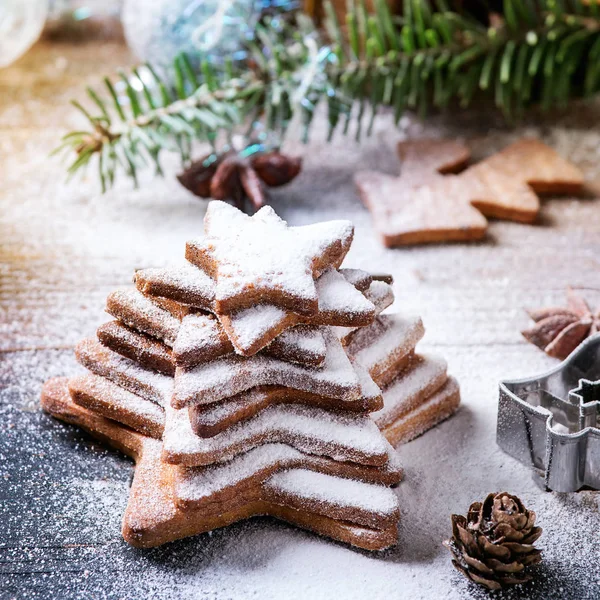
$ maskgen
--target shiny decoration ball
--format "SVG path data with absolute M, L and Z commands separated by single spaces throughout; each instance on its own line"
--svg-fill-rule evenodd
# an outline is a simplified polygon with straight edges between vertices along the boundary
M 222 62 L 226 56 L 238 61 L 244 58 L 245 41 L 251 37 L 261 15 L 263 4 L 254 0 L 156 0 L 150 3 L 143 0 L 126 0 L 123 7 L 122 18 L 126 40 L 139 59 L 151 63 L 155 68 L 164 69 L 170 66 L 181 51 L 193 56 L 199 55 L 214 63 Z
M 0 68 L 8 65 L 15 61 L 29 49 L 39 37 L 43 28 L 48 10 L 48 0 L 0 0 Z

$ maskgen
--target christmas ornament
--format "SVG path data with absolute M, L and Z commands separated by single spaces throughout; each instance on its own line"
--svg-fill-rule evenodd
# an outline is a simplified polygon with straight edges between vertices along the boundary
M 503 450 L 526 465 L 531 466 L 543 475 L 546 488 L 560 492 L 573 492 L 584 486 L 600 489 L 600 334 L 596 334 L 580 345 L 566 360 L 550 371 L 542 375 L 525 379 L 501 381 L 500 388 L 497 433 L 497 442 Z
M 570 288 L 567 288 L 567 307 L 550 307 L 527 311 L 530 316 L 536 324 L 532 327 L 521 332 L 525 339 L 539 347 L 549 355 L 564 360 L 586 338 L 595 334 L 600 330 L 600 307 L 593 313 L 587 302 Z
M 242 152 L 238 152 L 231 150 L 219 155 L 213 153 L 195 161 L 177 177 L 179 182 L 193 193 L 201 197 L 222 200 L 232 200 L 239 209 L 244 210 L 247 199 L 256 211 L 266 203 L 266 193 L 264 187 L 277 187 L 289 183 L 300 173 L 302 162 L 300 158 L 288 156 L 277 151 L 261 152 L 259 145 L 252 145 Z
M 526 568 L 541 561 L 541 551 L 532 546 L 542 533 L 542 529 L 535 526 L 536 514 L 526 509 L 520 499 L 505 492 L 489 494 L 483 503 L 477 502 L 470 505 L 467 517 L 452 514 L 452 538 L 443 543 L 453 554 L 453 564 L 455 568 L 472 581 L 495 591 L 511 585 L 520 584 L 531 580 L 531 575 L 526 572 Z
M 372 213 L 375 226 L 387 247 L 434 242 L 479 240 L 486 235 L 488 223 L 485 216 L 527 223 L 533 222 L 539 213 L 540 203 L 537 193 L 578 193 L 581 189 L 584 177 L 577 167 L 560 157 L 553 149 L 535 139 L 522 139 L 497 153 L 455 175 L 444 175 L 461 169 L 469 158 L 469 151 L 463 144 L 446 140 L 415 140 L 397 144 L 402 166 L 400 178 L 373 171 L 359 171 L 354 178 L 363 202 Z
M 171 65 L 176 56 L 182 52 L 194 56 L 200 55 L 215 63 L 222 63 L 225 56 L 234 60 L 243 60 L 246 56 L 246 44 L 254 35 L 254 30 L 264 10 L 276 4 L 275 2 L 255 0 L 156 0 L 150 3 L 143 0 L 126 0 L 122 12 L 122 19 L 127 42 L 140 60 L 151 63 L 154 67 L 164 70 Z M 282 9 L 288 6 L 285 1 L 278 4 Z
M 43 28 L 48 10 L 48 0 L 3 0 L 0 6 L 0 68 L 7 66 L 16 60 L 28 50 L 40 36 Z

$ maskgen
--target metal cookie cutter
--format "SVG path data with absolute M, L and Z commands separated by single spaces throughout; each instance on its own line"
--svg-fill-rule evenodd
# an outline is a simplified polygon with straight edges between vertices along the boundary
M 566 360 L 550 371 L 538 377 L 500 382 L 500 388 L 497 433 L 497 442 L 503 450 L 523 463 L 542 471 L 547 489 L 560 492 L 573 492 L 584 486 L 600 489 L 600 334 L 596 334 L 578 347 Z

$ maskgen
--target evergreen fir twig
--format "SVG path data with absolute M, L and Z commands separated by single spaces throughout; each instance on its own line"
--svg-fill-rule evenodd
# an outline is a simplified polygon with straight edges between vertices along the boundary
M 90 124 L 90 130 L 67 133 L 59 150 L 75 151 L 75 158 L 68 170 L 70 174 L 80 171 L 96 154 L 103 190 L 112 184 L 119 167 L 136 181 L 138 169 L 150 161 L 160 174 L 160 151 L 177 149 L 184 163 L 190 161 L 191 141 L 200 140 L 216 144 L 222 131 L 229 135 L 249 121 L 259 120 L 267 132 L 282 140 L 293 117 L 301 118 L 306 140 L 317 104 L 325 100 L 331 137 L 340 126 L 346 133 L 353 122 L 359 139 L 367 113 L 366 133 L 371 130 L 379 105 L 393 106 L 396 122 L 408 108 L 424 116 L 430 108 L 444 109 L 453 101 L 466 109 L 477 94 L 489 97 L 509 121 L 520 117 L 527 106 L 538 102 L 543 109 L 565 105 L 572 97 L 593 95 L 600 90 L 600 0 L 504 0 L 503 14 L 493 18 L 489 28 L 467 14 L 450 11 L 443 0 L 405 0 L 402 17 L 392 15 L 385 0 L 375 0 L 375 11 L 369 15 L 363 0 L 350 0 L 345 25 L 338 24 L 333 8 L 327 3 L 325 32 L 318 31 L 308 17 L 298 13 L 293 20 L 279 17 L 265 19 L 249 46 L 249 61 L 237 65 L 227 60 L 223 69 L 204 61 L 195 67 L 185 55 L 176 58 L 171 85 L 148 65 L 145 80 L 138 70 L 120 76 L 121 97 L 110 80 L 105 78 L 105 98 L 89 88 L 88 95 L 98 112 L 94 114 L 74 101 Z

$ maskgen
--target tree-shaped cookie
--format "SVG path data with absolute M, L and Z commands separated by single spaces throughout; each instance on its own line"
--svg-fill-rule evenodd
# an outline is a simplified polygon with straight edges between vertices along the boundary
M 535 139 L 521 139 L 501 151 L 457 174 L 452 174 L 467 163 L 469 150 L 460 143 L 444 140 L 422 140 L 403 142 L 397 146 L 402 163 L 401 176 L 395 177 L 372 171 L 361 171 L 356 174 L 355 181 L 361 198 L 372 214 L 375 227 L 387 247 L 434 242 L 478 240 L 484 237 L 488 226 L 487 217 L 530 223 L 536 219 L 540 208 L 538 193 L 559 194 L 581 192 L 584 177 L 578 168 L 558 155 L 553 149 Z
M 423 334 L 421 319 L 381 314 L 394 300 L 390 276 L 373 276 L 361 270 L 338 268 L 351 243 L 352 225 L 342 221 L 292 228 L 267 209 L 251 218 L 220 202 L 209 206 L 207 226 L 215 216 L 247 229 L 239 239 L 220 221 L 205 241 L 187 244 L 189 262 L 184 267 L 138 271 L 135 288 L 109 293 L 106 307 L 113 320 L 97 328 L 97 339 L 84 339 L 75 347 L 76 358 L 88 373 L 47 382 L 42 393 L 42 407 L 53 416 L 76 424 L 135 458 L 136 471 L 123 524 L 123 538 L 133 545 L 147 547 L 207 531 L 256 515 L 270 515 L 370 551 L 394 545 L 399 514 L 398 498 L 391 489 L 402 476 L 392 444 L 413 438 L 456 411 L 460 399 L 457 383 L 447 376 L 445 361 L 415 354 L 415 346 Z M 280 284 L 299 275 L 302 282 L 294 291 L 312 289 L 317 309 L 309 315 L 286 306 L 292 295 L 281 305 Z M 294 255 L 289 273 L 281 274 L 287 263 L 271 255 L 278 247 L 262 237 L 291 237 Z M 235 301 L 235 312 L 223 312 L 218 297 L 225 289 Z M 205 248 L 212 265 L 200 260 L 199 248 Z M 252 224 L 257 216 L 265 222 L 256 227 Z M 252 296 L 254 304 L 248 308 L 246 295 Z M 245 264 L 255 252 L 259 259 Z M 227 285 L 219 287 L 222 275 Z

